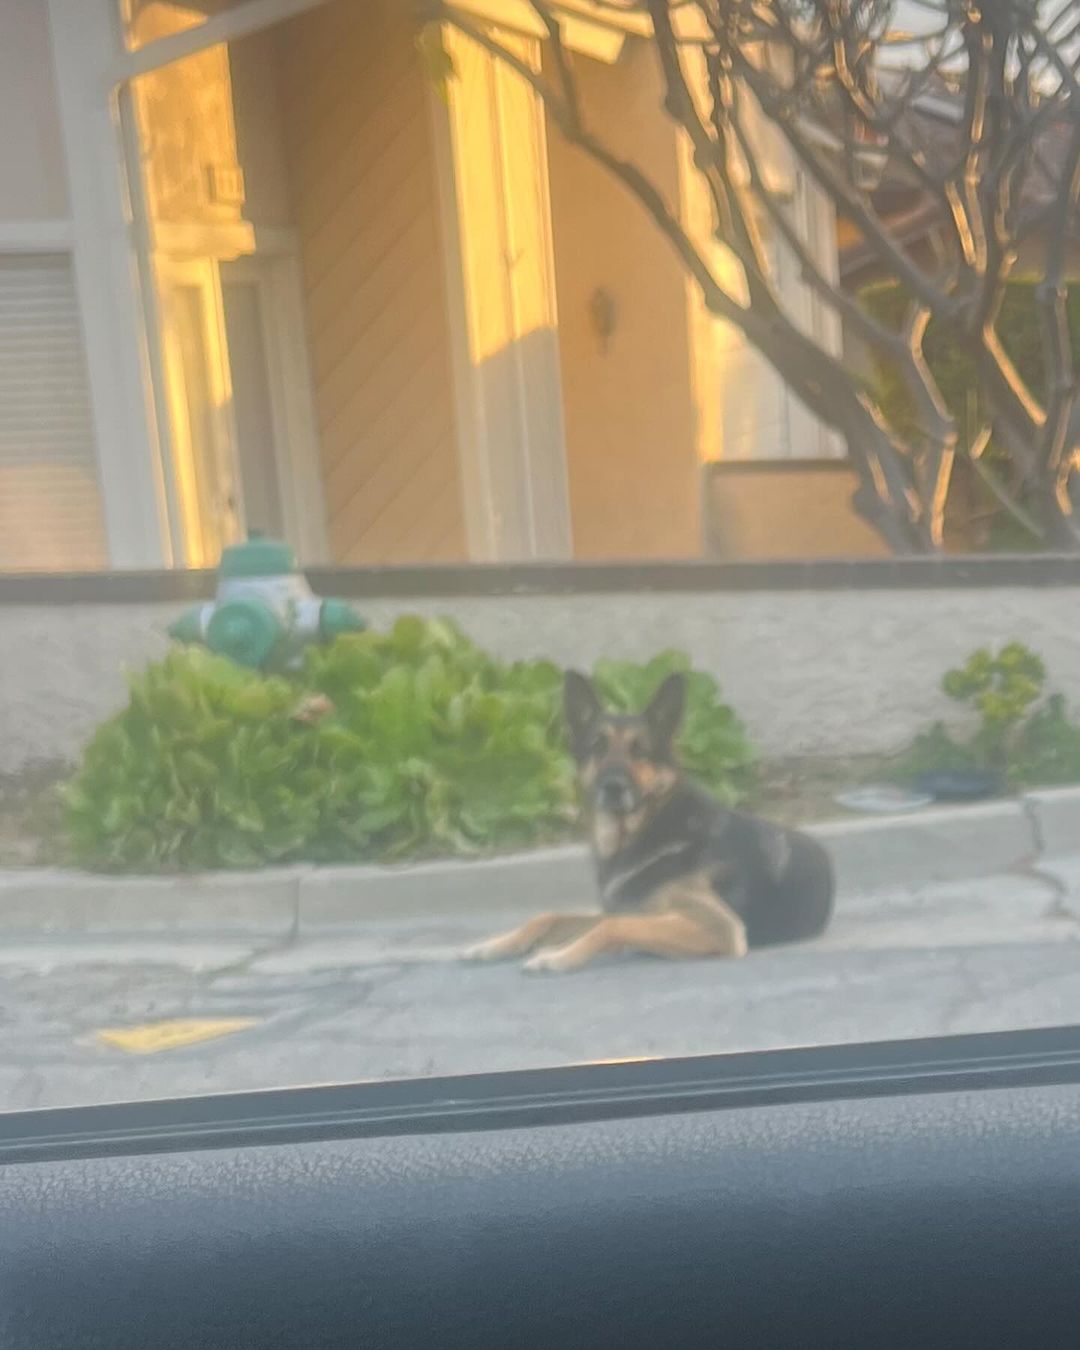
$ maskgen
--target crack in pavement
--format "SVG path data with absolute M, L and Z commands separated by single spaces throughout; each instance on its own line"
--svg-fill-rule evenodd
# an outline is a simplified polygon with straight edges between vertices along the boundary
M 1044 913 L 1046 918 L 1061 918 L 1080 925 L 1080 915 L 1066 903 L 1070 893 L 1069 886 L 1055 873 L 1047 870 L 1042 864 L 1049 859 L 1044 828 L 1037 801 L 1025 794 L 1020 798 L 1022 810 L 1030 828 L 1034 845 L 1034 853 L 1026 863 L 1015 869 L 1018 874 L 1023 875 L 1046 887 L 1050 892 L 1050 901 Z

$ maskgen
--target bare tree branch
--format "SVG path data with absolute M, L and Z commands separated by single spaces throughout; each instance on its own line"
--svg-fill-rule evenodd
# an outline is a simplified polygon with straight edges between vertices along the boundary
M 1080 126 L 1079 122 L 1073 129 L 1062 171 L 1062 189 L 1057 199 L 1048 234 L 1044 278 L 1035 290 L 1040 313 L 1047 399 L 1046 413 L 1038 455 L 1040 463 L 1054 475 L 1058 493 L 1065 493 L 1071 456 L 1067 455 L 1067 437 L 1075 396 L 1074 391 L 1073 358 L 1066 305 L 1065 264 L 1073 213 L 1080 191 Z
M 958 455 L 1011 518 L 1056 546 L 1080 549 L 1080 530 L 1073 513 L 1080 378 L 1068 331 L 1066 260 L 1080 229 L 1080 20 L 1061 13 L 1041 24 L 1038 5 L 1022 0 L 908 0 L 935 20 L 922 34 L 894 32 L 892 0 L 595 0 L 592 12 L 651 44 L 662 78 L 664 108 L 687 141 L 711 207 L 715 236 L 742 268 L 747 303 L 719 280 L 709 244 L 690 233 L 681 203 L 672 203 L 638 164 L 618 153 L 590 125 L 563 30 L 566 20 L 581 17 L 575 0 L 529 0 L 546 33 L 548 80 L 451 0 L 421 0 L 425 17 L 452 25 L 531 85 L 560 132 L 618 180 L 648 213 L 699 288 L 707 311 L 733 326 L 766 357 L 808 408 L 843 435 L 861 482 L 856 504 L 896 549 L 941 548 L 949 489 Z M 881 322 L 828 271 L 763 167 L 754 129 L 762 117 L 815 191 L 826 195 L 860 242 L 876 275 L 894 281 L 910 302 L 899 331 Z M 918 429 L 901 441 L 868 392 L 834 352 L 795 323 L 777 282 L 762 226 L 768 227 L 816 297 L 901 377 Z M 1037 299 L 1046 375 L 1043 407 L 1008 356 L 998 326 L 1002 300 L 1020 253 L 1041 243 L 1047 260 Z M 962 439 L 923 349 L 930 329 L 942 331 L 975 372 L 985 424 Z M 1010 466 L 1002 475 L 983 453 L 991 438 Z M 1067 155 L 1048 151 L 1062 124 L 1070 128 Z M 909 238 L 902 222 L 923 219 L 923 235 Z

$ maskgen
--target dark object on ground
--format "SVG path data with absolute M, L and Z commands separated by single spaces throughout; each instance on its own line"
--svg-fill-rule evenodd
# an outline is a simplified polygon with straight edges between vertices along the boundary
M 932 796 L 935 800 L 953 802 L 976 801 L 999 795 L 1003 790 L 1002 778 L 992 771 L 968 770 L 931 772 L 918 776 L 912 780 L 912 786 L 915 790 Z

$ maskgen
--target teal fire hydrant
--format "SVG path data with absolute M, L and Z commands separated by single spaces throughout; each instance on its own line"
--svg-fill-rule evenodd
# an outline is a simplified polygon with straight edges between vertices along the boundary
M 222 550 L 215 600 L 191 608 L 169 627 L 170 636 L 184 643 L 202 643 L 214 652 L 252 669 L 282 669 L 298 664 L 303 646 L 314 641 L 328 641 L 342 633 L 363 630 L 367 625 L 344 599 L 321 599 L 313 594 L 289 546 L 253 531 L 247 541 Z

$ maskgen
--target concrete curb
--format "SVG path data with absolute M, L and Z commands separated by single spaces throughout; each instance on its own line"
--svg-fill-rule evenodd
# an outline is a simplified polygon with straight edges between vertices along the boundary
M 295 935 L 302 868 L 243 872 L 217 872 L 176 876 L 115 876 L 61 869 L 0 870 L 0 935 L 76 936 L 89 938 L 173 935 L 179 939 L 202 936 L 211 930 L 217 936 L 279 941 Z
M 1030 862 L 1040 851 L 1031 811 L 1023 798 L 974 805 L 932 808 L 904 815 L 828 822 L 813 828 L 813 833 L 826 845 L 834 861 L 839 896 L 864 893 L 892 886 L 950 881 L 999 873 Z M 1073 807 L 1080 827 L 1080 792 Z
M 107 876 L 54 869 L 0 870 L 0 933 L 5 941 L 78 936 L 96 940 L 155 936 L 185 940 L 206 936 L 251 938 L 268 943 L 336 931 L 374 920 L 425 919 L 436 922 L 461 916 L 580 905 L 594 894 L 591 867 L 585 847 L 569 846 L 472 861 L 450 861 L 401 866 L 303 867 L 171 876 Z M 1061 853 L 1080 852 L 1080 787 L 1033 792 L 1020 798 L 964 807 L 933 808 L 910 814 L 828 822 L 809 829 L 828 846 L 836 868 L 840 898 L 900 885 L 914 885 L 1001 873 Z
M 577 906 L 593 894 L 594 882 L 589 854 L 583 846 L 572 845 L 469 861 L 443 861 L 393 867 L 363 866 L 310 869 L 301 879 L 299 891 L 298 928 L 303 932 L 325 928 L 346 927 L 358 921 L 394 918 L 441 918 L 465 913 L 476 914 Z

